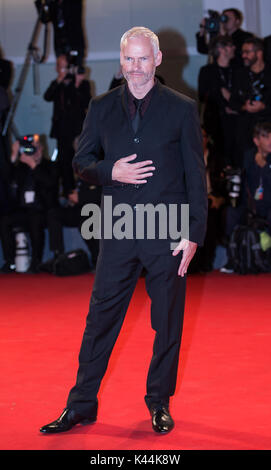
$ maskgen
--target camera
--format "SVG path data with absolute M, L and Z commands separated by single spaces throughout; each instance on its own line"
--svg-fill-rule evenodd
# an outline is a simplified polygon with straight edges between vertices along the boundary
M 238 168 L 227 168 L 223 170 L 226 187 L 226 191 L 230 200 L 232 207 L 236 207 L 237 204 L 239 199 L 241 190 L 242 174 L 242 170 Z
M 19 139 L 19 143 L 20 147 L 19 148 L 19 154 L 23 154 L 23 153 L 29 156 L 36 154 L 37 148 L 35 144 L 39 141 L 39 136 L 36 134 L 29 134 L 31 135 L 26 135 L 20 138 Z
M 224 14 L 220 15 L 218 11 L 212 10 L 208 10 L 209 17 L 205 19 L 205 30 L 209 33 L 215 33 L 215 34 L 219 33 L 220 29 L 220 23 L 227 23 L 228 19 L 227 15 Z
M 86 69 L 82 66 L 81 61 L 79 57 L 78 51 L 74 50 L 70 50 L 68 54 L 67 53 L 68 67 L 68 72 L 65 78 L 66 79 L 73 83 L 75 82 L 75 78 L 76 74 L 84 74 Z
M 251 87 L 250 94 L 248 98 L 251 101 L 249 102 L 256 101 L 262 101 L 263 99 L 263 93 L 264 85 L 259 78 L 251 83 Z

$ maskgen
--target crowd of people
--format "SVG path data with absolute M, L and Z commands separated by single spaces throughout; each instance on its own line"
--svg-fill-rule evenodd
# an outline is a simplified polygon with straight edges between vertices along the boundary
M 208 181 L 209 207 L 209 218 L 205 246 L 199 252 L 195 269 L 206 271 L 212 269 L 216 245 L 220 243 L 228 248 L 233 231 L 240 224 L 247 224 L 251 216 L 267 220 L 266 231 L 267 237 L 271 232 L 270 220 L 271 210 L 270 185 L 271 181 L 271 72 L 270 37 L 263 39 L 241 29 L 242 13 L 234 7 L 223 11 L 224 19 L 217 34 L 207 34 L 205 26 L 206 19 L 202 19 L 200 31 L 196 34 L 198 51 L 209 55 L 208 63 L 200 69 L 198 79 L 198 93 L 204 138 L 204 151 Z M 235 270 L 228 255 L 228 263 L 221 268 L 221 272 L 230 273 Z
M 223 11 L 224 20 L 216 34 L 209 34 L 206 28 L 206 18 L 201 21 L 200 30 L 196 35 L 198 53 L 208 54 L 207 64 L 200 69 L 198 79 L 198 96 L 202 127 L 203 144 L 209 203 L 207 231 L 204 246 L 199 249 L 190 266 L 190 272 L 209 271 L 213 269 L 217 244 L 227 247 L 232 233 L 237 224 L 246 223 L 249 212 L 267 220 L 267 235 L 271 231 L 271 36 L 263 39 L 241 29 L 242 15 L 239 10 L 232 8 Z M 25 136 L 26 142 L 21 139 L 14 142 L 9 150 L 8 138 L 0 137 L 0 233 L 4 263 L 0 272 L 8 273 L 16 271 L 15 258 L 16 248 L 15 243 L 16 231 L 21 228 L 29 233 L 31 244 L 31 262 L 27 272 L 34 273 L 39 272 L 43 256 L 44 242 L 44 229 L 48 228 L 50 248 L 56 259 L 65 251 L 63 239 L 63 226 L 81 227 L 81 208 L 87 201 L 100 204 L 101 187 L 89 186 L 73 174 L 72 161 L 91 97 L 91 88 L 84 69 L 70 68 L 68 56 L 58 55 L 56 62 L 57 77 L 44 92 L 44 100 L 54 103 L 50 136 L 57 141 L 57 160 L 53 162 L 44 157 L 42 141 L 37 135 Z M 5 120 L 9 106 L 8 90 L 11 84 L 12 63 L 0 57 L 0 130 Z M 98 240 L 86 241 L 95 268 L 99 249 Z M 108 87 L 112 89 L 123 82 L 121 69 Z M 221 270 L 228 273 L 234 271 L 229 261 Z M 156 76 L 164 84 L 163 77 Z M 240 183 L 236 185 L 236 177 Z
M 69 66 L 69 57 L 65 55 L 58 55 L 56 62 L 57 77 L 50 84 L 44 95 L 45 100 L 53 103 L 52 125 L 50 135 L 57 143 L 57 156 L 56 161 L 50 160 L 44 156 L 44 146 L 41 135 L 36 134 L 23 136 L 14 141 L 9 151 L 7 138 L 1 137 L 0 212 L 0 234 L 4 263 L 1 268 L 1 273 L 10 273 L 16 271 L 16 233 L 23 231 L 29 234 L 31 252 L 30 261 L 26 273 L 39 273 L 42 267 L 45 237 L 45 229 L 48 229 L 49 246 L 56 262 L 65 251 L 63 232 L 63 227 L 76 227 L 81 231 L 81 207 L 88 202 L 100 204 L 101 188 L 93 185 L 89 186 L 73 174 L 72 161 L 91 97 L 90 83 L 86 78 L 84 69 Z M 4 123 L 9 105 L 8 94 L 7 90 L 9 86 L 11 77 L 9 62 L 2 59 L 5 67 L 1 67 L 1 122 Z M 95 269 L 99 248 L 99 241 L 95 239 L 85 240 L 91 258 L 92 268 Z

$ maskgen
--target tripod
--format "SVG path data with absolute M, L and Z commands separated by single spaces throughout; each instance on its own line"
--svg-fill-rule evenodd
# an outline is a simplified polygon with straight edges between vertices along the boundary
M 43 10 L 40 10 L 39 15 L 35 24 L 24 62 L 12 100 L 2 131 L 2 136 L 6 136 L 9 127 L 12 120 L 21 95 L 29 67 L 33 59 L 34 65 L 39 64 L 45 61 L 48 41 L 48 24 L 50 20 L 46 6 L 45 6 Z M 40 59 L 37 48 L 35 45 L 39 34 L 40 28 L 43 23 L 45 25 L 44 40 L 44 46 L 43 55 Z M 34 71 L 34 89 L 37 90 L 37 76 L 35 68 Z M 14 125 L 12 123 L 11 129 L 17 138 L 17 132 Z M 39 2 L 35 2 L 36 4 Z

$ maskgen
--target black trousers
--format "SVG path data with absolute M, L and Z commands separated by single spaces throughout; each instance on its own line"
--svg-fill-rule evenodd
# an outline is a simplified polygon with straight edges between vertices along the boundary
M 155 255 L 143 251 L 137 241 L 131 242 L 135 245 L 130 251 L 120 252 L 113 248 L 111 240 L 108 248 L 103 241 L 99 254 L 94 285 L 79 357 L 79 366 L 76 383 L 69 393 L 67 405 L 85 416 L 90 415 L 97 402 L 97 396 L 102 379 L 106 371 L 111 352 L 119 334 L 130 300 L 143 266 L 146 271 L 145 279 L 147 292 L 151 299 L 151 326 L 156 332 L 153 349 L 153 354 L 148 373 L 145 400 L 149 408 L 155 403 L 167 404 L 175 391 L 184 312 L 186 278 L 181 278 L 177 273 L 181 255 L 173 257 L 171 253 L 167 255 Z
M 47 220 L 48 226 L 49 238 L 50 250 L 54 252 L 64 252 L 63 227 L 77 227 L 80 232 L 81 228 L 81 223 L 85 219 L 81 217 L 81 207 L 73 206 L 75 207 L 60 207 L 54 208 L 48 211 Z M 93 238 L 89 240 L 84 240 L 91 254 L 93 264 L 96 265 L 99 251 L 99 240 Z
M 9 264 L 14 264 L 15 252 L 16 248 L 15 243 L 15 236 L 13 229 L 17 227 L 22 227 L 29 232 L 31 244 L 32 258 L 32 264 L 39 264 L 42 259 L 44 244 L 44 230 L 46 221 L 45 213 L 29 209 L 22 209 L 2 217 L 0 223 L 0 233 L 5 261 Z

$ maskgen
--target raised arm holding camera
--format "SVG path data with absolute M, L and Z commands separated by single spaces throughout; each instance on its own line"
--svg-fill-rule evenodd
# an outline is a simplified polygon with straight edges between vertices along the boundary
M 241 53 L 242 45 L 247 38 L 254 37 L 252 33 L 245 31 L 241 28 L 243 17 L 241 11 L 235 8 L 224 9 L 221 15 L 217 12 L 212 10 L 208 10 L 209 16 L 208 18 L 202 18 L 200 25 L 200 30 L 196 35 L 198 53 L 208 54 L 211 40 L 218 35 L 227 35 L 231 37 L 235 48 L 235 55 L 230 64 L 235 67 L 240 67 L 243 65 Z

